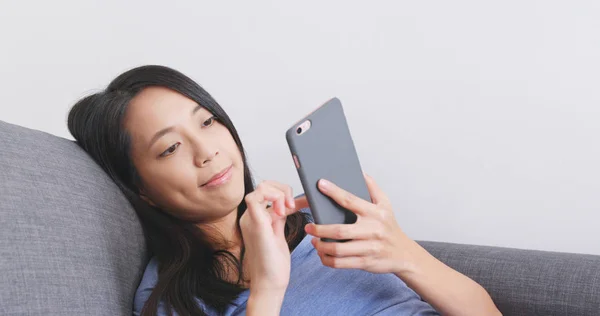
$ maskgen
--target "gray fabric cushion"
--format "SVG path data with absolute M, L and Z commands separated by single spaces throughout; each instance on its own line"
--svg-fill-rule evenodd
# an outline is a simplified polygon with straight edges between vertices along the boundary
M 498 307 L 504 315 L 600 315 L 600 256 L 512 249 L 505 248 L 418 241 L 421 245 L 437 258 L 458 271 L 470 277 L 487 289 Z
M 116 186 L 100 168 L 74 142 L 48 134 L 13 125 L 0 121 L 0 299 L 0 315 L 131 315 L 132 300 L 146 262 L 145 246 L 142 230 L 134 211 Z

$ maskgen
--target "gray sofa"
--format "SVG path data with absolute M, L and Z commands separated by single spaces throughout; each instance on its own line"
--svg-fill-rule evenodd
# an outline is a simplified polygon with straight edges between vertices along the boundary
M 103 171 L 73 141 L 0 121 L 0 266 L 1 270 L 0 315 L 130 315 L 134 293 L 148 259 L 141 227 L 133 210 L 125 198 Z M 487 289 L 504 315 L 600 315 L 600 256 L 560 253 L 431 242 L 419 242 L 443 262 L 474 279 Z

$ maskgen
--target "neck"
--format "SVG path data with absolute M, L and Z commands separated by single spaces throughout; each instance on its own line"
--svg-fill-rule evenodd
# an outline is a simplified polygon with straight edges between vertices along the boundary
M 215 250 L 228 250 L 235 254 L 241 249 L 242 242 L 241 233 L 237 226 L 237 208 L 227 215 L 219 219 L 210 222 L 198 223 L 197 226 L 208 235 L 209 239 L 213 241 Z
M 241 260 L 242 237 L 237 225 L 237 208 L 224 217 L 209 223 L 200 223 L 196 225 L 205 232 L 212 241 L 213 249 L 216 250 L 226 250 L 233 254 L 237 258 Z M 225 280 L 232 283 L 236 283 L 239 282 L 239 270 L 235 267 L 231 265 L 229 261 L 224 261 Z M 249 279 L 245 278 L 241 283 L 242 287 L 249 288 Z M 245 265 L 248 263 L 243 263 L 241 264 Z M 246 266 L 243 270 L 247 270 Z

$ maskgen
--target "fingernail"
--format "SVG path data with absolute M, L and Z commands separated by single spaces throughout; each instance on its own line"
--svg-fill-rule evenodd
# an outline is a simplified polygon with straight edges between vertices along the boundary
M 312 230 L 311 226 L 312 226 L 311 224 L 307 224 L 306 226 L 305 224 L 305 232 L 309 234 L 310 234 Z
M 331 185 L 330 182 L 324 179 L 321 179 L 320 181 L 320 185 L 322 189 L 329 189 Z

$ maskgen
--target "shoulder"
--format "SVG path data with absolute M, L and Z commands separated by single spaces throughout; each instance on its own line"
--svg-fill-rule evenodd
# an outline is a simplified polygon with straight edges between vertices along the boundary
M 158 281 L 158 260 L 154 256 L 149 262 L 146 267 L 141 281 L 136 291 L 134 302 L 134 315 L 139 315 L 144 305 L 150 296 L 155 286 Z

